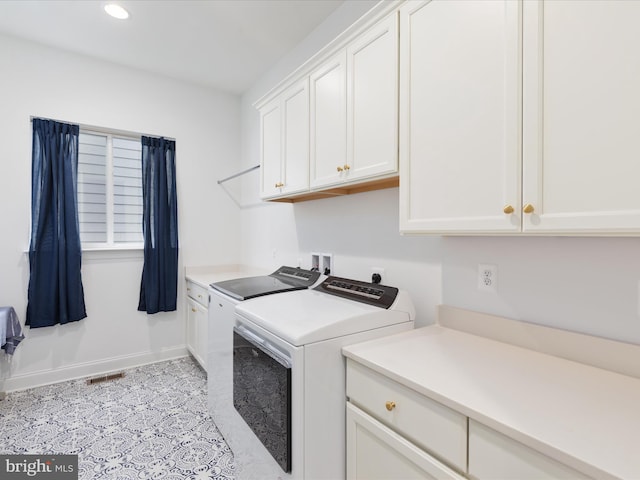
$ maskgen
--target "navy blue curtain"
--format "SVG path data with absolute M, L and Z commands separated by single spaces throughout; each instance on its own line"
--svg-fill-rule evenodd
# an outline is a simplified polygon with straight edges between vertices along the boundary
M 29 254 L 30 270 L 26 324 L 33 328 L 43 327 L 78 321 L 86 317 L 83 287 L 81 277 L 81 248 L 77 208 L 77 182 L 79 126 L 41 119 L 33 119 L 32 162 L 32 218 Z
M 151 314 L 163 311 L 175 311 L 177 298 L 178 260 L 178 238 L 175 155 L 175 141 L 159 138 L 143 137 L 142 142 L 143 219 L 144 251 L 144 260 L 138 309 Z

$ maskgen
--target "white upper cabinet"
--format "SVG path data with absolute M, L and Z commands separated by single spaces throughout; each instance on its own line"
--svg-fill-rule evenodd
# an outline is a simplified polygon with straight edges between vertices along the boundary
M 298 82 L 260 109 L 261 129 L 261 198 L 273 198 L 307 191 L 309 187 L 309 97 L 308 78 Z
M 553 0 L 545 2 L 524 2 L 523 29 L 523 93 L 524 97 L 523 160 L 523 202 L 532 206 L 533 212 L 523 216 L 523 230 L 529 232 L 595 233 L 640 233 L 640 54 L 640 1 Z
M 281 161 L 282 143 L 281 134 L 282 130 L 281 119 L 281 103 L 279 98 L 266 105 L 260 111 L 261 161 L 261 195 L 263 198 L 277 195 L 280 193 L 281 173 Z
M 520 127 L 521 123 L 520 94 L 519 22 L 521 3 L 511 0 L 475 0 L 443 1 L 410 1 L 400 9 L 400 160 L 401 166 L 400 195 L 400 228 L 402 232 L 456 233 L 475 232 L 516 232 L 520 230 Z
M 310 151 L 310 187 L 330 185 L 341 181 L 341 174 L 347 161 L 346 122 L 346 53 L 342 51 L 324 63 L 311 74 L 310 79 L 310 126 L 311 132 Z
M 397 12 L 393 14 L 361 34 L 344 49 L 321 65 L 310 74 L 311 118 L 311 187 L 321 187 L 357 181 L 368 178 L 397 173 L 398 156 L 397 152 L 398 68 L 398 41 Z
M 636 141 L 640 130 L 640 54 L 640 2 L 620 0 L 434 1 L 409 2 L 401 7 L 400 89 L 400 229 L 407 233 L 481 234 L 516 233 L 570 235 L 619 235 L 640 233 L 640 142 Z
M 348 156 L 344 176 L 345 180 L 368 177 L 397 172 L 398 162 L 398 14 L 395 13 L 362 35 L 347 48 L 347 148 Z

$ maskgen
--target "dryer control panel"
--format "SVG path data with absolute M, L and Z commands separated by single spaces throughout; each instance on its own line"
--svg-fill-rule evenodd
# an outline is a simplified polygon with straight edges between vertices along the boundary
M 386 309 L 390 308 L 394 302 L 398 294 L 398 289 L 394 287 L 331 276 L 313 289 L 319 291 L 333 295 Z

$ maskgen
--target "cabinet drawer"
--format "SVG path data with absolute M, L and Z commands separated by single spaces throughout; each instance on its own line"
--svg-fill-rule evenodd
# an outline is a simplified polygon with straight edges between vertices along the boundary
M 347 402 L 347 480 L 395 479 L 412 480 L 436 479 L 443 480 L 464 480 L 462 476 L 442 464 L 401 436 L 352 405 Z
M 465 472 L 467 459 L 467 417 L 363 366 L 348 359 L 347 366 L 347 395 L 352 403 L 356 405 L 384 424 L 459 471 Z
M 516 478 L 520 480 L 557 479 L 584 479 L 589 477 L 492 429 L 473 420 L 469 420 L 469 475 L 476 478 L 488 479 L 495 478 Z
M 191 281 L 187 281 L 187 295 L 208 309 L 208 290 L 197 284 Z

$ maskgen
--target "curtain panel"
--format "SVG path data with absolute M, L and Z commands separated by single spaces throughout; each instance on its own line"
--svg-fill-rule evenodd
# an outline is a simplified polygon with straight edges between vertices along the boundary
M 77 183 L 79 126 L 42 119 L 32 119 L 32 175 L 31 234 L 29 252 L 30 273 L 26 325 L 36 328 L 78 321 L 86 317 L 81 271 L 81 250 L 77 206 Z
M 178 231 L 176 186 L 175 141 L 159 138 L 143 137 L 142 142 L 143 219 L 144 251 L 144 260 L 138 309 L 151 314 L 163 311 L 175 311 L 177 299 L 178 259 Z

